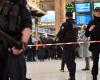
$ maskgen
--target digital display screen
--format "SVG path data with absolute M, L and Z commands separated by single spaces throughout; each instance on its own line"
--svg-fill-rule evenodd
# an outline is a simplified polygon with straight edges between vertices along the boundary
M 91 10 L 91 4 L 88 2 L 84 2 L 86 3 L 75 3 L 75 11 L 80 13 L 83 12 L 90 12 Z
M 100 2 L 94 2 L 94 10 L 96 7 L 100 7 Z
M 76 21 L 77 25 L 88 24 L 91 20 L 92 16 L 90 15 L 77 15 L 76 17 Z

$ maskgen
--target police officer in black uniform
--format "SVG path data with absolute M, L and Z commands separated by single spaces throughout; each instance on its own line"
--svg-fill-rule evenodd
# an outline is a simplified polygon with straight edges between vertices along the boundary
M 27 80 L 26 77 L 26 65 L 25 61 L 24 56 L 23 48 L 19 48 L 21 49 L 14 47 L 16 46 L 12 46 L 12 49 L 11 46 L 9 50 L 8 49 L 9 47 L 6 45 L 5 45 L 6 40 L 4 40 L 0 39 L 0 80 L 6 80 L 6 78 L 9 79 L 5 76 L 9 76 L 10 80 Z M 19 8 L 20 12 L 19 10 L 20 14 L 19 12 L 20 21 L 19 19 L 20 23 L 15 29 L 13 24 L 12 27 L 11 25 L 9 29 L 9 27 L 7 28 L 9 30 L 4 30 L 5 28 L 1 31 L 3 31 L 11 37 L 16 40 L 21 42 L 23 42 L 21 43 L 26 45 L 29 39 L 31 32 L 31 25 L 32 27 L 31 17 L 30 13 L 26 6 L 26 0 L 6 0 L 16 5 L 17 3 L 19 6 Z M 12 17 L 14 17 L 13 14 Z M 4 41 L 4 45 L 3 43 Z
M 85 34 L 87 37 L 90 37 L 90 40 L 93 41 L 100 40 L 100 7 L 96 7 L 94 13 L 94 19 L 91 21 L 90 22 L 87 27 Z M 93 59 L 93 65 L 92 70 L 93 80 L 97 80 L 98 70 L 98 63 L 99 59 L 100 47 L 100 43 L 91 43 L 89 47 L 89 49 L 92 53 Z
M 57 35 L 58 39 L 62 42 L 75 42 L 76 40 L 76 36 L 74 36 L 74 30 L 73 26 L 74 22 L 72 18 L 73 16 L 71 12 L 66 12 L 66 22 L 64 22 L 61 26 L 60 30 Z M 73 44 L 69 44 L 71 45 L 63 45 L 63 49 L 62 54 L 65 54 L 63 56 L 63 60 L 65 60 L 66 65 L 68 69 L 70 77 L 69 80 L 75 80 L 76 65 L 75 60 L 75 45 Z

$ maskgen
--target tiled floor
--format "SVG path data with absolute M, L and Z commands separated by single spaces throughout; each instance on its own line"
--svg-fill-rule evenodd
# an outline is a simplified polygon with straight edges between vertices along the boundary
M 47 60 L 43 62 L 38 61 L 36 62 L 27 62 L 27 77 L 29 77 L 33 80 L 64 80 L 68 79 L 68 71 L 66 67 L 65 68 L 65 72 L 61 72 L 59 71 L 61 62 L 60 60 Z M 77 67 L 76 76 L 76 80 L 92 80 L 91 71 L 81 71 L 82 67 L 83 69 L 85 65 L 84 59 L 76 59 Z M 98 76 L 98 80 L 100 80 L 100 73 Z M 91 62 L 91 67 L 92 65 L 92 60 Z

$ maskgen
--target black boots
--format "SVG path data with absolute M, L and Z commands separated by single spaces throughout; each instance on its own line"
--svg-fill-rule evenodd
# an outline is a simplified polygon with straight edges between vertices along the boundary
M 71 77 L 67 80 L 75 80 L 75 76 Z
M 62 69 L 59 70 L 62 72 L 64 72 L 64 70 Z

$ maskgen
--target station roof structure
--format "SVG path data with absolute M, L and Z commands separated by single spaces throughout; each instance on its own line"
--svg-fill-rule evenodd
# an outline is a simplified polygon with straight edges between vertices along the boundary
M 51 10 L 55 10 L 55 0 L 40 0 L 40 4 L 43 4 L 45 8 L 46 11 Z
M 41 17 L 42 16 L 45 14 L 46 14 L 46 12 L 50 10 L 54 10 L 54 1 L 56 0 L 27 0 L 28 4 L 31 8 L 32 15 L 35 16 Z

